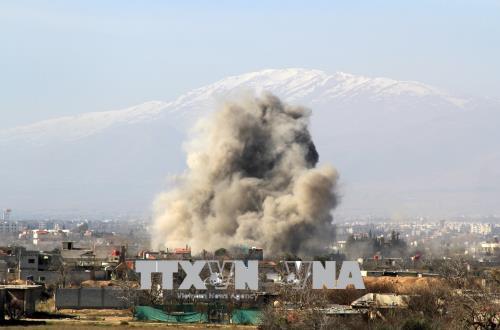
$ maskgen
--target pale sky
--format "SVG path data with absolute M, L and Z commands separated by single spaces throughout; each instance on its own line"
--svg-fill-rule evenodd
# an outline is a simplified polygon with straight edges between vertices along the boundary
M 371 76 L 383 76 L 403 80 L 416 80 L 455 92 L 499 98 L 500 85 L 500 1 L 346 1 L 190 1 L 24 1 L 0 1 L 0 129 L 48 118 L 93 111 L 118 109 L 148 100 L 169 100 L 189 90 L 231 75 L 268 68 L 300 67 L 320 69 L 330 73 L 340 71 Z

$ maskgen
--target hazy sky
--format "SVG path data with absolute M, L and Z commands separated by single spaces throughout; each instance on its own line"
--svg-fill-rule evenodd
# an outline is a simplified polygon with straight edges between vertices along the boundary
M 328 72 L 341 71 L 372 76 L 384 76 L 405 80 L 417 80 L 453 91 L 496 97 L 500 88 L 500 1 L 393 1 L 190 1 L 67 1 L 15 1 L 0 1 L 0 129 L 47 118 L 90 111 L 117 109 L 149 100 L 169 100 L 188 90 L 230 75 L 268 68 L 301 67 L 322 69 Z

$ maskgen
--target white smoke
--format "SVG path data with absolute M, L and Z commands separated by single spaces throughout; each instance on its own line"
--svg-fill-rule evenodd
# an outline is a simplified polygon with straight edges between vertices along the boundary
M 315 167 L 319 158 L 308 129 L 310 111 L 305 108 L 287 105 L 271 94 L 265 94 L 260 97 L 247 96 L 234 101 L 228 101 L 209 119 L 191 142 L 188 152 L 188 170 L 180 179 L 175 189 L 161 194 L 156 198 L 153 238 L 153 247 L 158 248 L 190 246 L 194 252 L 239 246 L 261 246 L 268 255 L 283 253 L 306 254 L 323 250 L 334 237 L 331 212 L 338 202 L 334 191 L 338 175 L 332 166 Z

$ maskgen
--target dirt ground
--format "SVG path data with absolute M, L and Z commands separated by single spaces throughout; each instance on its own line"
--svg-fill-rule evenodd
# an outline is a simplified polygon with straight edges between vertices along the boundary
M 198 324 L 180 325 L 155 322 L 134 321 L 130 310 L 109 310 L 111 309 L 97 310 L 90 309 L 76 310 L 65 309 L 52 313 L 47 313 L 48 318 L 44 318 L 44 314 L 40 313 L 36 319 L 24 319 L 15 323 L 8 323 L 0 324 L 1 329 L 19 329 L 24 328 L 41 330 L 50 329 L 61 329 L 80 330 L 105 327 L 115 329 L 153 329 L 162 328 L 188 330 L 189 329 L 195 330 L 200 329 L 226 329 L 243 330 L 258 329 L 254 326 L 246 326 L 226 325 Z
M 257 327 L 251 326 L 221 325 L 199 324 L 187 325 L 183 325 L 160 323 L 151 322 L 127 321 L 113 321 L 109 320 L 99 321 L 73 320 L 24 320 L 14 325 L 12 324 L 0 324 L 1 329 L 14 329 L 18 330 L 24 328 L 42 330 L 59 329 L 82 330 L 96 328 L 129 329 L 156 329 L 163 328 L 184 330 L 213 329 L 225 329 L 244 330 L 257 329 Z
M 443 284 L 443 280 L 439 278 L 425 277 L 389 277 L 385 276 L 383 277 L 365 277 L 364 280 L 365 285 L 367 288 L 381 286 L 391 286 L 394 290 L 395 293 L 402 294 L 407 294 L 411 293 L 414 289 L 422 289 L 429 288 L 438 287 Z

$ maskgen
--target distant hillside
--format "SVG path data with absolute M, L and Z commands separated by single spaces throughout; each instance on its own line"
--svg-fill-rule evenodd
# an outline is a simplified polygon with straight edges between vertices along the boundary
M 312 108 L 312 131 L 322 162 L 331 163 L 340 170 L 343 201 L 338 213 L 351 214 L 447 214 L 499 212 L 500 184 L 500 134 L 496 126 L 500 119 L 500 103 L 493 100 L 455 96 L 418 82 L 357 76 L 344 73 L 328 74 L 319 70 L 285 69 L 281 70 L 266 70 L 230 77 L 191 91 L 170 102 L 154 101 L 121 110 L 102 112 L 91 112 L 77 116 L 57 118 L 0 131 L 0 149 L 2 153 L 0 206 L 13 208 L 21 213 L 104 213 L 111 214 L 147 211 L 155 194 L 166 186 L 166 176 L 182 172 L 185 162 L 182 146 L 187 137 L 186 131 L 200 118 L 207 115 L 228 95 L 249 91 L 271 91 L 289 102 Z

